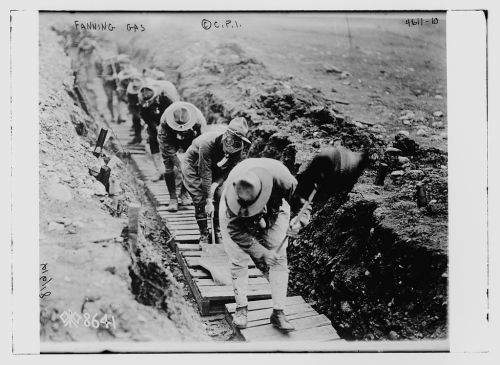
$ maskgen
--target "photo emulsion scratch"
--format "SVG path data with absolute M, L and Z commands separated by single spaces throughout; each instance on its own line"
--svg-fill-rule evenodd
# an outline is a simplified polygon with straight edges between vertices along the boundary
M 41 12 L 39 16 L 39 96 L 40 338 L 42 345 L 66 343 L 65 352 L 72 352 L 71 343 L 108 344 L 128 342 L 141 343 L 194 342 L 217 345 L 289 344 L 288 351 L 307 350 L 321 343 L 324 351 L 356 350 L 359 343 L 404 343 L 403 350 L 426 341 L 426 351 L 447 350 L 448 329 L 448 181 L 446 66 L 446 18 L 444 13 L 392 13 L 278 12 L 185 13 Z

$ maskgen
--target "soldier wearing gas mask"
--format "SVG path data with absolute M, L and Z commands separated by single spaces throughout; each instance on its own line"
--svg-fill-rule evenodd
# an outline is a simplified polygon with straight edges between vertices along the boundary
M 132 129 L 134 133 L 134 138 L 128 144 L 132 145 L 135 144 L 140 144 L 142 141 L 142 134 L 141 136 L 142 129 L 140 111 L 139 96 L 139 92 L 142 86 L 143 82 L 139 74 L 135 73 L 130 76 L 128 84 L 126 88 L 126 97 L 128 109 L 129 112 L 132 117 Z
M 250 141 L 245 137 L 248 133 L 248 124 L 244 118 L 239 117 L 232 120 L 225 132 L 208 132 L 196 138 L 186 152 L 181 164 L 183 182 L 191 196 L 195 207 L 195 215 L 200 231 L 200 243 L 208 243 L 208 232 L 207 215 L 214 217 L 215 232 L 218 231 L 218 215 L 215 209 L 219 204 L 222 186 L 232 168 L 242 159 L 242 154 L 245 144 L 250 145 Z
M 148 140 L 153 161 L 158 174 L 151 180 L 158 181 L 164 177 L 164 166 L 161 159 L 158 138 L 158 127 L 161 117 L 167 108 L 173 103 L 180 100 L 179 95 L 174 85 L 168 81 L 160 80 L 156 81 L 152 80 L 147 80 L 146 84 L 140 89 L 139 96 L 139 108 L 141 117 L 147 125 Z
M 165 168 L 165 180 L 170 196 L 170 201 L 166 211 L 174 212 L 178 210 L 178 204 L 176 188 L 176 174 L 174 168 L 177 166 L 180 170 L 180 163 L 176 153 L 184 153 L 189 147 L 195 138 L 199 136 L 205 131 L 206 121 L 201 111 L 191 103 L 178 101 L 173 103 L 166 109 L 161 118 L 160 123 L 160 131 L 159 136 L 160 148 Z M 180 197 L 181 201 L 181 205 L 189 205 L 189 198 L 185 189 L 184 184 L 182 184 Z

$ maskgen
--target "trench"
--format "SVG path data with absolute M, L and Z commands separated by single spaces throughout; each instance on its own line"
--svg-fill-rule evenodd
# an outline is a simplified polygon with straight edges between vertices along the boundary
M 264 65 L 245 53 L 242 49 L 231 44 L 222 44 L 220 53 L 234 60 L 233 64 L 219 63 L 210 57 L 190 68 L 179 67 L 178 85 L 185 99 L 201 108 L 211 123 L 226 123 L 236 116 L 244 116 L 250 123 L 252 146 L 246 154 L 250 157 L 268 157 L 280 160 L 295 174 L 303 168 L 310 155 L 301 143 L 303 139 L 319 136 L 330 142 L 339 141 L 345 146 L 354 150 L 364 149 L 370 152 L 370 166 L 352 193 L 333 196 L 328 201 L 315 205 L 313 221 L 289 249 L 289 264 L 290 268 L 289 295 L 301 295 L 320 313 L 327 315 L 342 339 L 352 340 L 445 338 L 447 334 L 447 275 L 446 220 L 447 188 L 446 175 L 442 176 L 433 169 L 447 163 L 446 153 L 433 148 L 421 148 L 412 140 L 399 136 L 393 141 L 393 146 L 400 148 L 403 154 L 411 157 L 416 168 L 428 168 L 428 177 L 424 180 L 436 204 L 423 211 L 414 208 L 414 196 L 409 192 L 415 188 L 416 180 L 392 181 L 394 192 L 380 191 L 373 186 L 377 164 L 384 161 L 395 171 L 400 165 L 400 161 L 386 153 L 387 143 L 346 115 L 342 115 L 335 105 L 318 93 L 309 91 L 283 81 L 271 82 Z M 214 92 L 214 80 L 206 87 L 207 72 L 220 79 L 219 84 L 225 86 L 236 79 L 243 85 L 258 74 L 263 78 L 264 90 L 258 95 L 252 95 L 246 88 L 236 104 L 223 98 L 228 94 Z M 402 224 L 405 215 L 416 228 L 409 230 Z M 434 227 L 439 233 L 434 235 L 428 227 Z M 245 103 L 246 98 L 252 99 L 252 103 Z M 199 76 L 200 82 L 192 81 Z M 217 49 L 209 52 L 217 54 Z
M 277 78 L 268 72 L 264 64 L 253 58 L 237 45 L 229 43 L 216 46 L 191 59 L 192 50 L 187 49 L 183 60 L 150 61 L 149 66 L 163 70 L 176 85 L 183 100 L 189 101 L 202 110 L 209 124 L 223 124 L 238 116 L 243 116 L 249 121 L 252 144 L 247 157 L 270 157 L 280 160 L 296 175 L 316 151 L 337 141 L 354 150 L 366 149 L 370 154 L 370 166 L 352 193 L 335 196 L 314 208 L 314 219 L 289 250 L 290 279 L 289 295 L 300 294 L 320 313 L 327 315 L 341 337 L 351 340 L 443 338 L 447 336 L 447 260 L 446 231 L 447 211 L 443 206 L 447 201 L 446 175 L 435 169 L 447 161 L 446 154 L 438 150 L 419 148 L 406 140 L 398 141 L 402 151 L 412 158 L 412 168 L 424 170 L 430 196 L 436 201 L 433 208 L 415 209 L 413 191 L 419 179 L 393 179 L 390 189 L 377 189 L 372 184 L 378 162 L 387 162 L 394 170 L 400 163 L 386 152 L 388 144 L 365 126 L 343 114 L 337 105 L 317 91 L 304 88 L 287 79 Z M 146 252 L 137 252 L 137 266 L 131 270 L 132 290 L 139 302 L 159 306 L 168 313 L 169 307 L 163 299 L 170 284 L 161 264 L 149 262 Z M 147 60 L 158 60 L 158 55 L 148 54 L 143 47 L 137 62 L 142 64 Z M 134 43 L 118 45 L 121 52 L 137 55 Z M 404 225 L 409 221 L 416 225 L 411 229 Z M 315 142 L 309 145 L 303 142 L 314 138 Z

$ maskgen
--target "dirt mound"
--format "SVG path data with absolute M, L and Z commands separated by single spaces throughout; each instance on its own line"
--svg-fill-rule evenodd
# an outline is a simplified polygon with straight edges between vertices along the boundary
M 124 229 L 127 225 L 126 204 L 131 201 L 140 201 L 144 193 L 138 191 L 126 161 L 120 161 L 107 147 L 106 154 L 115 161 L 111 174 L 121 192 L 111 196 L 100 182 L 89 174 L 89 169 L 99 170 L 104 161 L 93 156 L 91 144 L 95 143 L 100 125 L 82 105 L 76 92 L 71 62 L 63 50 L 64 40 L 49 29 L 49 20 L 41 17 L 40 27 L 40 262 L 46 270 L 45 278 L 51 278 L 40 299 L 40 341 L 159 341 L 204 340 L 208 339 L 193 308 L 183 297 L 183 291 L 168 269 L 169 261 L 160 261 L 157 254 L 147 255 L 152 244 L 146 236 L 141 238 L 139 257 L 142 261 L 136 271 L 129 252 Z M 154 276 L 161 294 L 150 291 L 152 297 L 157 295 L 156 303 L 141 297 L 141 278 Z M 115 319 L 112 325 L 92 326 L 84 321 L 86 315 Z M 141 221 L 147 220 L 143 214 Z
M 437 221 L 414 203 L 395 199 L 382 189 L 361 184 L 349 195 L 335 196 L 316 214 L 312 224 L 305 229 L 299 239 L 289 249 L 289 260 L 291 273 L 290 288 L 292 293 L 300 294 L 313 303 L 316 309 L 328 316 L 341 336 L 350 339 L 410 339 L 446 337 L 447 319 L 447 268 L 446 231 L 446 221 Z

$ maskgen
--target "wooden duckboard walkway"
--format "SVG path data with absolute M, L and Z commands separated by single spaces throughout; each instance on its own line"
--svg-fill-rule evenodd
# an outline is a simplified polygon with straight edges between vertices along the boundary
M 312 341 L 316 342 L 331 341 L 341 341 L 330 321 L 325 315 L 318 314 L 301 296 L 286 297 L 285 307 L 284 311 L 290 321 L 295 327 L 295 331 L 287 333 L 280 331 L 270 324 L 270 318 L 272 311 L 272 300 L 261 300 L 249 302 L 248 309 L 248 325 L 246 329 L 238 329 L 232 323 L 233 316 L 236 308 L 236 303 L 225 304 L 225 316 L 228 323 L 233 326 L 233 329 L 241 339 L 249 342 L 264 341 Z
M 145 182 L 145 188 L 148 197 L 156 207 L 157 212 L 172 237 L 170 241 L 170 248 L 175 252 L 187 282 L 200 310 L 201 315 L 209 315 L 219 313 L 225 313 L 226 320 L 232 325 L 232 316 L 235 310 L 234 296 L 232 285 L 221 286 L 215 284 L 208 271 L 201 268 L 197 263 L 201 255 L 202 250 L 198 243 L 200 235 L 194 215 L 194 206 L 179 207 L 179 211 L 174 213 L 165 211 L 169 201 L 169 195 L 164 181 L 153 182 L 149 179 L 157 173 L 143 144 L 131 146 L 127 144 L 132 138 L 129 123 L 124 123 L 120 125 L 112 124 L 111 136 L 119 141 L 125 152 L 129 152 L 138 173 Z M 295 326 L 296 330 L 287 334 L 283 333 L 272 326 L 268 321 L 272 311 L 272 302 L 269 282 L 264 277 L 261 271 L 252 263 L 249 267 L 249 299 L 248 328 L 240 330 L 233 327 L 236 334 L 246 341 L 342 341 L 339 337 L 326 316 L 318 314 L 301 296 L 288 297 L 285 308 L 287 316 Z
M 192 293 L 197 303 L 202 315 L 208 315 L 220 313 L 224 313 L 225 308 L 224 304 L 234 302 L 234 294 L 232 285 L 217 285 L 211 277 L 208 271 L 202 268 L 199 263 L 202 252 L 200 245 L 184 244 L 178 244 L 176 251 L 176 255 Z M 248 300 L 255 300 L 271 298 L 271 292 L 269 283 L 260 270 L 252 262 L 249 266 L 249 275 Z
M 201 315 L 210 315 L 224 312 L 224 305 L 235 300 L 232 285 L 217 285 L 212 279 L 209 272 L 197 264 L 201 256 L 201 249 L 198 243 L 200 236 L 194 213 L 194 209 L 192 205 L 180 207 L 177 212 L 170 212 L 166 210 L 170 198 L 164 181 L 152 182 L 151 177 L 155 176 L 156 171 L 143 145 L 130 146 L 126 144 L 133 138 L 130 134 L 129 127 L 124 124 L 111 126 L 122 146 L 131 152 L 131 158 L 140 177 L 144 180 L 146 193 L 151 202 L 155 205 L 157 213 L 171 235 L 170 248 L 174 251 L 190 289 L 198 305 Z M 249 300 L 266 299 L 271 297 L 270 285 L 260 270 L 252 263 L 249 267 Z

